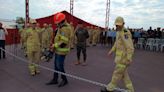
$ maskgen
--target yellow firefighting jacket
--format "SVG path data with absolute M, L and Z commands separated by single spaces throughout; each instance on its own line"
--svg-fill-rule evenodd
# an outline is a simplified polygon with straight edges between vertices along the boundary
M 116 56 L 117 59 L 117 55 L 118 56 L 122 58 L 125 58 L 126 60 L 130 60 L 131 62 L 134 51 L 134 48 L 132 40 L 132 36 L 129 30 L 128 30 L 124 28 L 123 27 L 122 31 L 118 31 L 116 35 L 116 40 L 114 45 L 111 50 L 115 52 Z
M 35 29 L 29 28 L 28 30 L 27 28 L 26 35 L 27 49 L 28 53 L 30 51 L 39 51 L 40 49 L 40 44 L 41 46 L 39 36 L 37 29 Z
M 59 54 L 60 55 L 66 55 L 70 50 L 70 45 L 69 45 L 71 34 L 71 26 L 67 23 L 66 23 L 60 28 L 59 28 L 56 36 L 54 41 L 55 53 Z M 62 45 L 64 46 L 61 46 Z

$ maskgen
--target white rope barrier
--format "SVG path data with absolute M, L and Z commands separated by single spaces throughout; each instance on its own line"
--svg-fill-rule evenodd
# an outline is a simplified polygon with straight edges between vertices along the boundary
M 107 87 L 107 85 L 99 82 L 94 81 L 87 79 L 77 76 L 66 73 L 60 72 L 61 71 L 56 71 L 53 69 L 43 66 L 33 63 L 33 64 L 38 66 L 43 69 L 53 72 L 61 74 L 69 77 L 75 79 L 89 83 L 97 86 L 103 87 Z M 17 59 L 22 61 L 26 63 L 29 63 L 28 60 L 22 58 L 17 56 L 10 52 L 1 48 L 0 47 L 1 50 L 6 52 L 8 54 L 16 58 Z M 128 92 L 128 91 L 124 89 L 116 88 L 116 90 L 123 92 Z
M 103 87 L 107 87 L 107 85 L 105 84 L 94 81 L 80 77 L 66 73 L 60 72 L 61 71 L 56 71 L 53 69 L 43 66 L 33 63 L 35 65 L 39 66 L 41 68 L 49 71 L 58 73 L 69 77 L 75 79 L 89 83 L 99 86 Z M 22 58 L 17 56 L 10 52 L 1 48 L 0 47 L 1 50 L 6 52 L 8 54 L 16 58 L 17 59 L 22 61 L 26 63 L 29 63 L 28 60 Z

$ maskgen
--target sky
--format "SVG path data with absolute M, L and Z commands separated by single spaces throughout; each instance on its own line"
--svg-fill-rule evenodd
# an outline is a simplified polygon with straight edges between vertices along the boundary
M 121 16 L 124 18 L 126 27 L 135 28 L 141 28 L 148 29 L 151 25 L 153 28 L 160 27 L 164 28 L 164 0 L 111 0 L 110 7 L 110 13 L 109 26 L 110 28 L 114 27 L 114 21 L 117 16 Z M 75 16 L 93 24 L 104 27 L 105 26 L 106 8 L 106 1 L 108 0 L 74 0 L 74 14 Z M 69 5 L 70 7 L 69 1 L 71 0 L 29 0 L 30 2 L 30 17 L 33 18 L 39 18 L 48 16 L 64 10 L 68 11 L 69 13 Z M 0 0 L 0 19 L 16 19 L 16 17 L 24 17 L 25 15 L 25 0 Z

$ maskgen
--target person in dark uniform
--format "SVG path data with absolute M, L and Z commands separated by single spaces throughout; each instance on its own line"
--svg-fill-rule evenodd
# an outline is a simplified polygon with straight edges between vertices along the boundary
M 78 59 L 75 63 L 75 65 L 80 65 L 78 64 L 82 63 L 82 65 L 86 65 L 86 60 L 87 56 L 86 51 L 86 44 L 87 40 L 89 37 L 88 31 L 84 28 L 82 23 L 80 21 L 76 29 L 76 33 L 75 34 L 77 38 L 77 42 L 76 46 L 77 50 L 77 59 Z M 82 50 L 83 56 L 83 62 L 80 62 L 80 56 Z

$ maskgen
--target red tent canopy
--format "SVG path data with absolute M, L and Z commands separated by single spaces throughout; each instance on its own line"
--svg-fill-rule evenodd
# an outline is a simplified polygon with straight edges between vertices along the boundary
M 82 24 L 86 27 L 87 26 L 98 27 L 102 29 L 104 29 L 104 28 L 94 25 L 85 21 L 81 19 L 71 15 L 71 14 L 66 11 L 62 11 L 62 14 L 63 12 L 66 16 L 66 19 L 69 23 L 72 22 L 73 19 L 73 26 L 76 27 L 78 23 L 79 22 L 84 23 Z M 20 36 L 18 32 L 18 29 L 7 29 L 9 33 L 10 34 L 6 36 L 6 44 L 8 44 L 19 43 L 20 41 Z M 53 16 L 56 14 L 49 16 L 41 18 L 36 19 L 36 20 L 40 25 L 42 28 L 44 23 L 51 24 L 52 24 L 53 29 L 55 30 L 56 26 L 54 25 Z
M 73 26 L 76 27 L 78 23 L 78 22 L 82 22 L 84 26 L 87 26 L 98 27 L 102 29 L 104 29 L 104 28 L 94 25 L 83 20 L 71 15 L 71 14 L 66 11 L 62 11 L 62 14 L 63 12 L 66 16 L 66 19 L 69 23 L 72 22 L 73 19 Z M 41 18 L 36 19 L 36 20 L 41 26 L 42 27 L 44 23 L 51 24 L 52 24 L 53 29 L 57 28 L 56 27 L 54 24 L 53 20 L 53 16 L 56 14 L 49 16 Z

